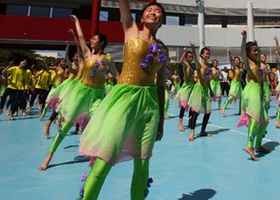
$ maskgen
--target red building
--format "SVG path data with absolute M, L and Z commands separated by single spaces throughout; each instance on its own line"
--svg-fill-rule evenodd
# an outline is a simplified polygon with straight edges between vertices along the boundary
M 0 0 L 0 48 L 18 48 L 41 49 L 56 49 L 65 50 L 65 41 L 73 41 L 73 37 L 67 32 L 71 27 L 74 31 L 75 29 L 74 23 L 70 20 L 70 15 L 73 14 L 79 18 L 85 38 L 90 39 L 91 36 L 98 32 L 108 35 L 109 43 L 123 43 L 123 33 L 120 21 L 120 16 L 118 6 L 118 1 L 114 0 L 42 0 L 38 1 L 34 0 L 29 0 L 25 1 L 21 0 L 14 0 L 4 1 Z M 135 20 L 139 22 L 140 11 L 144 2 L 155 2 L 155 0 L 140 0 L 131 2 L 132 12 L 135 17 Z

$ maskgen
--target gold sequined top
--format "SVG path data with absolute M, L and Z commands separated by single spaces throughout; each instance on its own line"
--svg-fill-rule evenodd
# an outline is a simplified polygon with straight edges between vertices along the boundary
M 184 78 L 185 82 L 194 82 L 194 71 L 191 67 L 187 66 L 184 71 Z
M 150 43 L 147 42 L 140 38 L 129 41 L 125 43 L 124 56 L 124 60 L 122 70 L 118 80 L 118 84 L 126 84 L 142 86 L 150 86 L 155 84 L 155 75 L 158 71 L 163 65 L 162 63 L 158 62 L 158 58 L 160 54 L 166 51 L 162 49 L 163 52 L 157 51 L 153 53 L 150 52 L 149 47 Z M 147 62 L 147 66 L 142 66 L 139 64 L 144 62 L 142 61 L 145 60 L 149 54 L 153 54 L 153 59 L 149 62 Z
M 213 67 L 212 70 L 212 80 L 216 81 L 220 81 L 220 74 L 221 74 L 219 69 L 217 69 Z
M 200 72 L 201 78 L 198 78 L 197 82 L 201 84 L 202 86 L 207 87 L 208 87 L 209 82 L 211 79 L 211 68 L 208 67 L 208 68 L 201 67 Z
M 60 67 L 57 67 L 55 71 L 56 71 L 56 76 L 54 82 L 54 84 L 61 84 L 63 82 L 64 78 L 64 69 Z
M 255 83 L 254 76 L 256 79 L 257 83 L 261 84 L 259 83 L 261 83 L 260 78 L 260 72 L 259 68 L 255 63 L 254 65 L 250 65 L 250 71 L 248 71 L 248 80 L 250 81 L 254 81 Z
M 240 68 L 236 67 L 235 66 L 235 70 L 234 75 L 232 79 L 232 80 L 241 81 L 241 77 L 242 73 L 241 74 L 242 70 Z
M 105 81 L 105 75 L 107 70 L 108 72 L 108 59 L 106 55 L 105 54 L 102 60 L 90 59 L 86 61 L 85 61 L 83 70 L 82 83 L 87 86 L 89 87 L 96 88 L 103 88 Z

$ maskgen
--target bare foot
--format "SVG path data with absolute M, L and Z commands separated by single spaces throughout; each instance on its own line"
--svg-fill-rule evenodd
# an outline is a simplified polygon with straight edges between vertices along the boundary
M 276 128 L 280 128 L 280 122 L 279 124 L 280 121 L 278 120 L 276 120 L 275 124 Z
M 168 116 L 164 116 L 164 119 L 169 120 L 170 118 Z
M 77 134 L 81 135 L 82 133 L 83 132 L 79 130 L 75 130 L 75 134 Z
M 44 116 L 43 113 L 39 118 L 41 121 L 44 117 Z
M 226 115 L 226 112 L 224 108 L 222 108 L 221 111 L 222 114 L 225 115 Z
M 48 123 L 47 122 L 44 126 L 44 132 L 47 138 L 51 137 L 50 136 L 49 130 L 50 124 Z
M 40 166 L 39 169 L 41 171 L 43 171 L 47 169 L 52 158 L 53 154 L 54 153 L 49 152 L 47 156 Z
M 255 147 L 255 152 L 268 153 L 272 152 L 271 151 L 261 146 L 259 147 Z
M 206 132 L 203 130 L 200 132 L 200 136 L 205 137 L 203 136 L 208 136 L 209 137 L 213 135 Z
M 194 139 L 194 130 L 191 130 L 191 131 L 188 137 L 189 141 L 193 141 Z
M 254 151 L 252 148 L 248 147 L 247 146 L 244 150 L 251 156 L 252 160 L 257 161 L 259 161 L 259 158 L 255 156 Z
M 56 122 L 56 124 L 57 128 L 61 128 L 61 119 L 57 119 Z
M 183 132 L 184 130 L 185 132 L 185 130 L 184 126 L 180 123 L 179 123 L 178 127 L 179 125 L 179 130 Z

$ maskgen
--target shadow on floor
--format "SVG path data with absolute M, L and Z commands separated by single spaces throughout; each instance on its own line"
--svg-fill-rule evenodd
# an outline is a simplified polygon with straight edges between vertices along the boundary
M 207 200 L 212 198 L 216 193 L 216 191 L 212 189 L 201 189 L 199 190 L 198 190 L 192 193 L 188 194 L 183 194 L 183 196 L 177 200 Z
M 266 153 L 259 152 L 255 155 L 260 158 L 260 157 L 264 157 L 266 155 L 270 153 L 275 150 L 276 147 L 279 146 L 279 142 L 273 141 L 269 141 L 271 142 L 268 142 L 262 145 L 263 147 L 271 151 L 271 152 L 267 153 Z
M 73 161 L 69 161 L 61 163 L 53 164 L 49 165 L 48 168 L 50 168 L 58 166 L 72 164 L 84 162 L 88 162 L 89 160 L 89 159 L 83 156 L 76 156 Z

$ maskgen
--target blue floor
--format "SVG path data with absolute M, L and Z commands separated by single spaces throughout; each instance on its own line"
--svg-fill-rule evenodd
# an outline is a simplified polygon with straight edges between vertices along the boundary
M 268 154 L 259 154 L 260 162 L 253 162 L 244 150 L 247 138 L 247 127 L 235 128 L 238 121 L 237 109 L 231 103 L 227 110 L 227 117 L 223 116 L 217 108 L 217 103 L 212 104 L 213 109 L 207 129 L 213 137 L 197 137 L 192 143 L 187 139 L 189 128 L 184 132 L 178 131 L 178 104 L 175 100 L 171 100 L 168 115 L 170 119 L 165 121 L 165 134 L 162 141 L 156 143 L 153 156 L 150 162 L 150 176 L 154 179 L 147 200 L 205 200 L 209 199 L 226 200 L 280 200 L 279 182 L 280 172 L 280 150 L 279 146 L 280 138 L 280 131 L 274 126 L 277 106 L 272 96 L 271 107 L 268 114 L 271 118 L 267 134 L 263 141 L 265 147 L 273 151 Z M 89 172 L 88 161 L 77 153 L 78 148 L 79 136 L 70 132 L 64 140 L 54 156 L 49 169 L 43 172 L 38 170 L 52 143 L 52 139 L 46 139 L 43 130 L 43 125 L 47 120 L 49 113 L 43 121 L 39 121 L 39 113 L 34 107 L 29 116 L 24 117 L 20 116 L 14 121 L 9 121 L 4 112 L 0 117 L 0 199 L 19 200 L 23 199 L 34 200 L 75 200 L 78 196 L 81 183 L 80 178 L 83 172 Z M 133 165 L 132 161 L 118 164 L 113 167 L 106 180 L 100 194 L 100 200 L 129 200 L 130 183 Z M 200 130 L 202 116 L 199 116 L 196 131 L 197 135 Z M 51 128 L 51 135 L 55 135 L 56 127 L 54 123 Z M 186 117 L 183 125 L 187 125 Z

